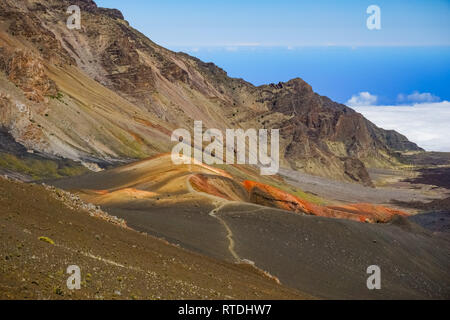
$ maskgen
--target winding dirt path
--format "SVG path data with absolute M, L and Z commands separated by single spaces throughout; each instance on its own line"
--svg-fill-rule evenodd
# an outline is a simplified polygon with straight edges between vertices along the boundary
M 243 260 L 238 256 L 238 255 L 234 249 L 235 245 L 235 243 L 233 239 L 233 233 L 231 229 L 226 222 L 226 221 L 219 216 L 217 216 L 217 213 L 225 206 L 229 204 L 224 202 L 214 209 L 210 211 L 209 215 L 219 220 L 226 230 L 227 232 L 227 238 L 229 242 L 228 249 L 238 264 L 239 263 Z
M 229 242 L 228 249 L 230 253 L 234 258 L 236 263 L 239 263 L 243 260 L 239 256 L 234 249 L 235 245 L 233 238 L 233 232 L 224 219 L 217 215 L 218 212 L 227 205 L 228 205 L 234 202 L 212 195 L 202 192 L 195 190 L 190 183 L 190 178 L 194 175 L 188 175 L 186 181 L 187 189 L 192 193 L 198 194 L 204 197 L 211 199 L 216 207 L 208 213 L 213 217 L 219 221 L 224 227 L 227 233 L 227 238 Z

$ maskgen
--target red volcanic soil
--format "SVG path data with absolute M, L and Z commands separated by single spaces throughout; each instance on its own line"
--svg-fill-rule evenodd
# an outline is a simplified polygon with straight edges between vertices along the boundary
M 322 206 L 314 204 L 271 186 L 253 181 L 246 180 L 242 183 L 250 195 L 250 202 L 263 205 L 282 209 L 299 213 L 300 212 L 312 215 L 345 219 L 373 223 L 390 221 L 395 215 L 408 216 L 408 214 L 399 210 L 392 209 L 377 205 L 361 203 L 348 205 Z
M 329 206 L 330 209 L 357 214 L 361 214 L 372 217 L 377 222 L 388 222 L 396 215 L 404 216 L 405 217 L 410 216 L 405 212 L 399 210 L 388 208 L 383 206 L 366 203 L 356 203 L 358 204 L 345 205 L 333 206 Z
M 268 204 L 273 207 L 272 203 L 278 208 L 290 211 L 307 213 L 308 214 L 313 214 L 314 210 L 315 209 L 313 205 L 299 198 L 274 187 L 265 184 L 247 180 L 242 183 L 248 192 L 249 192 L 251 201 L 252 202 L 265 205 Z

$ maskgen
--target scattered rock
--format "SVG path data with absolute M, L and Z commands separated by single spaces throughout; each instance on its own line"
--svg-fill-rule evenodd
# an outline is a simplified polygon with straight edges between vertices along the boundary
M 123 228 L 128 228 L 126 221 L 115 216 L 110 215 L 102 210 L 100 207 L 90 203 L 86 203 L 81 200 L 79 196 L 63 190 L 57 188 L 53 186 L 46 185 L 45 183 L 42 183 L 42 186 L 47 190 L 51 192 L 55 199 L 62 201 L 65 205 L 71 209 L 76 210 L 80 209 L 88 212 L 90 216 L 104 220 L 117 225 Z

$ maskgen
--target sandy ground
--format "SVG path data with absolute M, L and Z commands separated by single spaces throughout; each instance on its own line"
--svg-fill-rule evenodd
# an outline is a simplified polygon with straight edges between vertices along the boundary
M 226 232 L 219 222 L 208 214 L 214 207 L 210 204 L 204 203 L 202 207 L 198 207 L 191 203 L 184 203 L 186 204 L 174 206 L 148 207 L 142 206 L 138 207 L 129 207 L 122 205 L 118 207 L 110 206 L 103 207 L 104 209 L 114 215 L 123 217 L 127 220 L 127 224 L 132 228 L 152 235 L 161 238 L 190 250 L 216 258 L 233 262 L 232 257 L 227 250 L 228 242 L 226 238 Z
M 342 202 L 359 202 L 389 205 L 393 199 L 406 202 L 413 201 L 429 201 L 443 197 L 442 192 L 429 192 L 427 195 L 421 188 L 416 189 L 410 184 L 405 184 L 401 187 L 397 185 L 390 187 L 388 186 L 375 188 L 365 187 L 359 184 L 337 181 L 296 171 L 281 168 L 280 173 L 289 183 L 307 192 L 317 195 L 326 199 L 334 200 Z
M 414 216 L 410 217 L 410 220 L 416 223 L 433 232 L 442 233 L 446 233 L 450 234 L 450 211 L 437 211 L 433 212 L 418 214 Z
M 285 211 L 248 204 L 230 203 L 217 208 L 214 212 L 225 224 L 218 220 L 210 220 L 203 210 L 196 211 L 186 207 L 161 210 L 152 209 L 136 211 L 123 208 L 105 208 L 110 212 L 126 219 L 129 225 L 194 251 L 227 261 L 236 261 L 235 256 L 242 260 L 254 261 L 257 267 L 280 279 L 283 284 L 318 297 L 336 299 L 411 299 L 450 298 L 450 279 L 448 271 L 450 267 L 450 238 L 439 236 L 404 220 L 393 224 L 373 225 L 343 220 L 300 215 Z M 383 288 L 378 291 L 369 291 L 366 286 L 366 268 L 373 264 L 381 266 L 383 274 Z
M 371 224 L 338 219 L 310 216 L 241 202 L 229 201 L 196 191 L 188 183 L 190 175 L 196 172 L 211 173 L 211 169 L 203 167 L 174 168 L 162 157 L 103 172 L 55 182 L 61 187 L 80 190 L 79 194 L 88 201 L 99 205 L 109 213 L 125 219 L 130 227 L 167 240 L 184 248 L 213 258 L 229 262 L 253 261 L 256 267 L 279 279 L 283 285 L 319 298 L 344 299 L 450 299 L 450 241 L 448 234 L 434 233 L 406 219 L 399 218 L 391 224 Z M 373 189 L 289 172 L 290 180 L 295 179 L 304 186 L 314 187 L 333 199 L 362 202 L 389 203 L 393 197 L 407 201 L 426 198 L 420 191 L 385 188 Z M 382 290 L 369 291 L 366 286 L 367 275 L 366 270 L 369 265 L 379 265 L 382 271 Z
M 253 268 L 225 262 L 179 248 L 150 236 L 114 225 L 103 220 L 89 216 L 87 212 L 69 209 L 64 203 L 54 198 L 50 192 L 39 186 L 13 182 L 0 178 L 0 299 L 303 299 L 312 297 L 279 285 Z M 78 265 L 81 269 L 81 289 L 72 291 L 67 288 L 66 283 L 68 276 L 66 270 L 69 265 Z M 51 240 L 52 244 L 38 238 L 45 237 Z
M 226 222 L 232 231 L 235 244 L 235 250 L 240 257 L 254 261 L 257 266 L 278 277 L 282 283 L 294 288 L 299 288 L 315 296 L 334 299 L 359 299 L 450 298 L 450 238 L 437 236 L 403 219 L 392 224 L 365 224 L 351 221 L 310 216 L 294 215 L 286 212 L 263 209 L 256 211 L 244 206 L 231 204 L 225 207 L 218 213 Z M 379 265 L 382 271 L 382 290 L 369 291 L 366 286 L 366 270 L 369 265 Z

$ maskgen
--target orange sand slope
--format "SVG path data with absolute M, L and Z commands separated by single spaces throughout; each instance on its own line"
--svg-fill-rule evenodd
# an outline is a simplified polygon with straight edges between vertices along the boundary
M 239 179 L 220 169 L 198 163 L 186 165 L 174 165 L 170 158 L 170 154 L 163 154 L 158 156 L 96 174 L 92 185 L 101 186 L 101 188 L 81 189 L 85 198 L 94 203 L 104 205 L 115 203 L 123 203 L 133 201 L 150 201 L 155 204 L 180 203 L 187 201 L 231 201 L 252 203 L 269 207 L 273 207 L 289 211 L 311 215 L 374 223 L 390 221 L 395 215 L 408 216 L 405 212 L 367 203 L 347 204 L 339 204 L 328 206 L 314 204 L 270 185 L 264 183 Z M 244 167 L 241 176 L 247 176 Z M 240 168 L 233 167 L 234 171 Z M 276 178 L 277 183 L 281 182 Z

